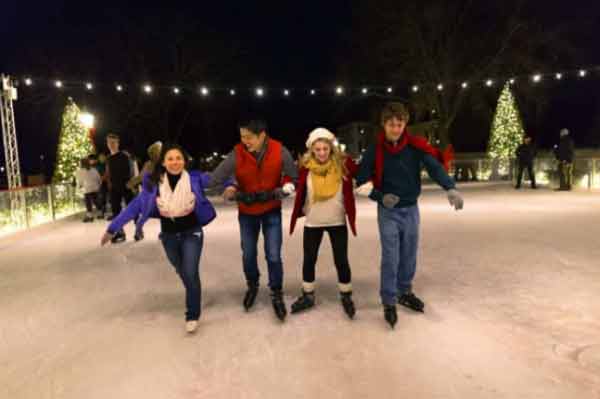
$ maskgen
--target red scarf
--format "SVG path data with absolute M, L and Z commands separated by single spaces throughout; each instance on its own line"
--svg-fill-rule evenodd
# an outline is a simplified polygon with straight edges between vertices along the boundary
M 373 185 L 377 190 L 381 190 L 383 173 L 384 159 L 384 155 L 385 151 L 391 154 L 398 154 L 407 144 L 423 152 L 432 156 L 442 164 L 446 171 L 448 171 L 450 162 L 454 157 L 452 145 L 447 146 L 446 150 L 442 151 L 431 146 L 425 138 L 410 135 L 406 129 L 405 129 L 400 139 L 396 144 L 392 144 L 387 141 L 385 137 L 385 131 L 378 134 L 376 143 L 375 160 L 375 171 L 373 179 Z

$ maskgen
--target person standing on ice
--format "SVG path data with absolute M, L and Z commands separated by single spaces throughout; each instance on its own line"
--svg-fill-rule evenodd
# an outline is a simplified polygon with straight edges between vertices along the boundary
M 96 168 L 91 167 L 89 159 L 88 157 L 81 159 L 80 166 L 76 173 L 76 178 L 77 186 L 83 190 L 86 209 L 86 215 L 83 220 L 84 223 L 92 222 L 94 220 L 93 211 L 93 206 L 95 205 L 98 212 L 102 215 L 104 211 L 102 208 L 98 197 L 102 181 L 101 177 Z
M 143 181 L 143 176 L 147 173 L 152 174 L 156 164 L 158 164 L 161 153 L 162 145 L 162 141 L 157 141 L 151 145 L 147 148 L 147 152 L 149 159 L 144 164 L 141 172 L 134 176 L 129 180 L 127 184 L 127 188 L 133 192 L 137 192 Z M 135 233 L 134 237 L 135 241 L 143 240 L 144 234 L 142 228 Z
M 558 162 L 558 169 L 560 182 L 559 191 L 570 191 L 572 187 L 572 179 L 574 155 L 574 143 L 569 134 L 568 129 L 564 128 L 560 130 L 560 140 L 558 145 L 555 150 L 555 155 Z
M 535 173 L 533 167 L 533 165 L 536 153 L 536 149 L 532 142 L 531 137 L 525 136 L 521 145 L 517 148 L 516 153 L 516 157 L 518 162 L 518 166 L 517 183 L 515 189 L 520 189 L 523 176 L 524 170 L 527 169 L 531 183 L 531 188 L 536 189 Z
M 145 174 L 140 194 L 118 215 L 114 218 L 101 240 L 101 245 L 105 245 L 128 222 L 137 218 L 135 230 L 141 230 L 145 222 L 150 218 L 160 218 L 161 230 L 159 237 L 168 259 L 181 279 L 186 290 L 186 329 L 190 334 L 196 330 L 201 312 L 201 287 L 199 265 L 204 240 L 203 227 L 211 222 L 216 216 L 215 209 L 204 195 L 204 190 L 209 178 L 207 174 L 196 171 L 189 172 L 185 169 L 188 159 L 183 149 L 174 143 L 163 146 L 161 154 L 152 174 Z
M 247 312 L 254 304 L 258 292 L 260 275 L 257 262 L 257 245 L 259 234 L 262 227 L 269 278 L 269 284 L 273 309 L 278 319 L 284 322 L 287 312 L 283 296 L 283 266 L 281 257 L 282 237 L 281 200 L 295 191 L 294 183 L 297 179 L 297 168 L 289 151 L 278 141 L 268 136 L 266 123 L 262 120 L 248 120 L 239 125 L 241 141 L 218 166 L 211 176 L 210 186 L 227 185 L 224 194 L 225 199 L 238 202 L 243 268 L 247 284 L 247 291 L 243 300 L 243 306 Z M 235 177 L 235 183 L 227 184 L 226 180 Z
M 123 199 L 128 205 L 132 200 L 134 195 L 127 187 L 127 181 L 131 178 L 132 174 L 130 159 L 125 152 L 120 150 L 120 139 L 117 134 L 111 133 L 107 135 L 107 146 L 110 151 L 110 155 L 106 161 L 106 179 L 108 186 L 112 215 L 108 220 L 111 220 L 121 212 Z M 113 237 L 113 243 L 122 242 L 126 240 L 126 236 L 123 230 L 119 230 Z
M 410 114 L 402 103 L 388 103 L 381 112 L 381 121 L 384 131 L 377 136 L 376 142 L 365 151 L 356 180 L 358 185 L 362 185 L 371 179 L 374 187 L 368 197 L 377 202 L 378 223 L 382 249 L 381 260 L 380 293 L 384 311 L 384 317 L 393 329 L 397 321 L 396 302 L 418 312 L 424 312 L 424 303 L 413 293 L 412 284 L 416 269 L 420 219 L 417 201 L 421 191 L 421 171 L 424 166 L 431 178 L 446 190 L 449 202 L 457 210 L 463 209 L 463 198 L 455 188 L 455 183 L 448 175 L 445 168 L 451 157 L 450 151 L 443 153 L 429 145 L 425 139 L 410 135 L 406 129 Z
M 315 303 L 315 268 L 319 249 L 324 233 L 328 233 L 334 256 L 334 261 L 337 271 L 341 303 L 345 312 L 351 320 L 355 314 L 355 308 L 352 297 L 351 271 L 348 259 L 348 233 L 346 218 L 354 235 L 356 235 L 356 210 L 353 189 L 353 175 L 357 172 L 357 167 L 353 160 L 337 148 L 335 135 L 325 128 L 317 128 L 311 132 L 306 142 L 307 151 L 300 161 L 299 178 L 294 207 L 291 218 L 290 235 L 294 230 L 297 219 L 306 215 L 303 236 L 303 279 L 301 296 L 291 305 L 291 314 L 312 308 Z

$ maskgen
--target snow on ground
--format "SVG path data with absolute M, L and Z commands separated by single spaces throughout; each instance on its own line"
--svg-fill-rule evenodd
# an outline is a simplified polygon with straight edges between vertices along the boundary
M 399 308 L 399 322 L 392 332 L 384 322 L 379 301 L 379 248 L 375 206 L 363 198 L 358 205 L 358 238 L 351 238 L 349 247 L 357 309 L 357 320 L 347 321 L 336 296 L 335 274 L 328 239 L 324 240 L 318 266 L 317 307 L 307 313 L 291 316 L 281 325 L 272 314 L 267 289 L 262 289 L 255 310 L 244 314 L 241 304 L 244 288 L 241 266 L 236 209 L 218 202 L 218 219 L 207 228 L 201 267 L 203 286 L 203 312 L 198 333 L 190 336 L 184 333 L 183 289 L 157 241 L 158 224 L 155 220 L 146 226 L 146 240 L 100 249 L 99 242 L 105 223 L 84 224 L 72 218 L 0 240 L 0 398 L 370 398 L 600 398 L 600 194 L 591 192 L 513 191 L 506 185 L 464 186 L 465 211 L 458 213 L 451 211 L 441 190 L 425 189 L 421 201 L 422 237 L 415 291 L 428 303 L 423 316 Z M 288 306 L 299 291 L 301 279 L 301 227 L 292 237 L 285 235 L 283 252 Z M 289 199 L 284 212 L 284 230 L 289 229 Z M 266 278 L 265 263 L 261 258 L 261 270 Z

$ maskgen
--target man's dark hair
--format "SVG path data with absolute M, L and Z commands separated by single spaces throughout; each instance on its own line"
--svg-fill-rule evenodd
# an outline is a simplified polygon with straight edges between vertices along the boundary
M 399 120 L 402 120 L 408 123 L 410 118 L 408 110 L 405 105 L 399 102 L 391 102 L 386 104 L 383 109 L 381 113 L 381 124 L 384 125 L 389 120 L 395 118 Z
M 239 124 L 239 128 L 242 129 L 246 129 L 257 135 L 264 131 L 266 134 L 267 132 L 267 125 L 265 121 L 261 119 L 248 119 L 250 120 L 245 120 L 240 123 Z

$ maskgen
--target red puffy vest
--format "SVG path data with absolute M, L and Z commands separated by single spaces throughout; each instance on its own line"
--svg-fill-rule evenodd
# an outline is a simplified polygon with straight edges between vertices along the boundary
M 240 191 L 249 193 L 265 191 L 271 191 L 281 186 L 282 176 L 282 144 L 278 141 L 268 137 L 266 150 L 260 166 L 255 157 L 247 150 L 243 144 L 239 144 L 235 145 L 236 166 L 235 172 L 236 178 Z M 281 207 L 281 201 L 277 200 L 274 200 L 262 203 L 256 203 L 249 205 L 242 203 L 238 203 L 239 212 L 243 214 L 254 215 L 259 215 Z

